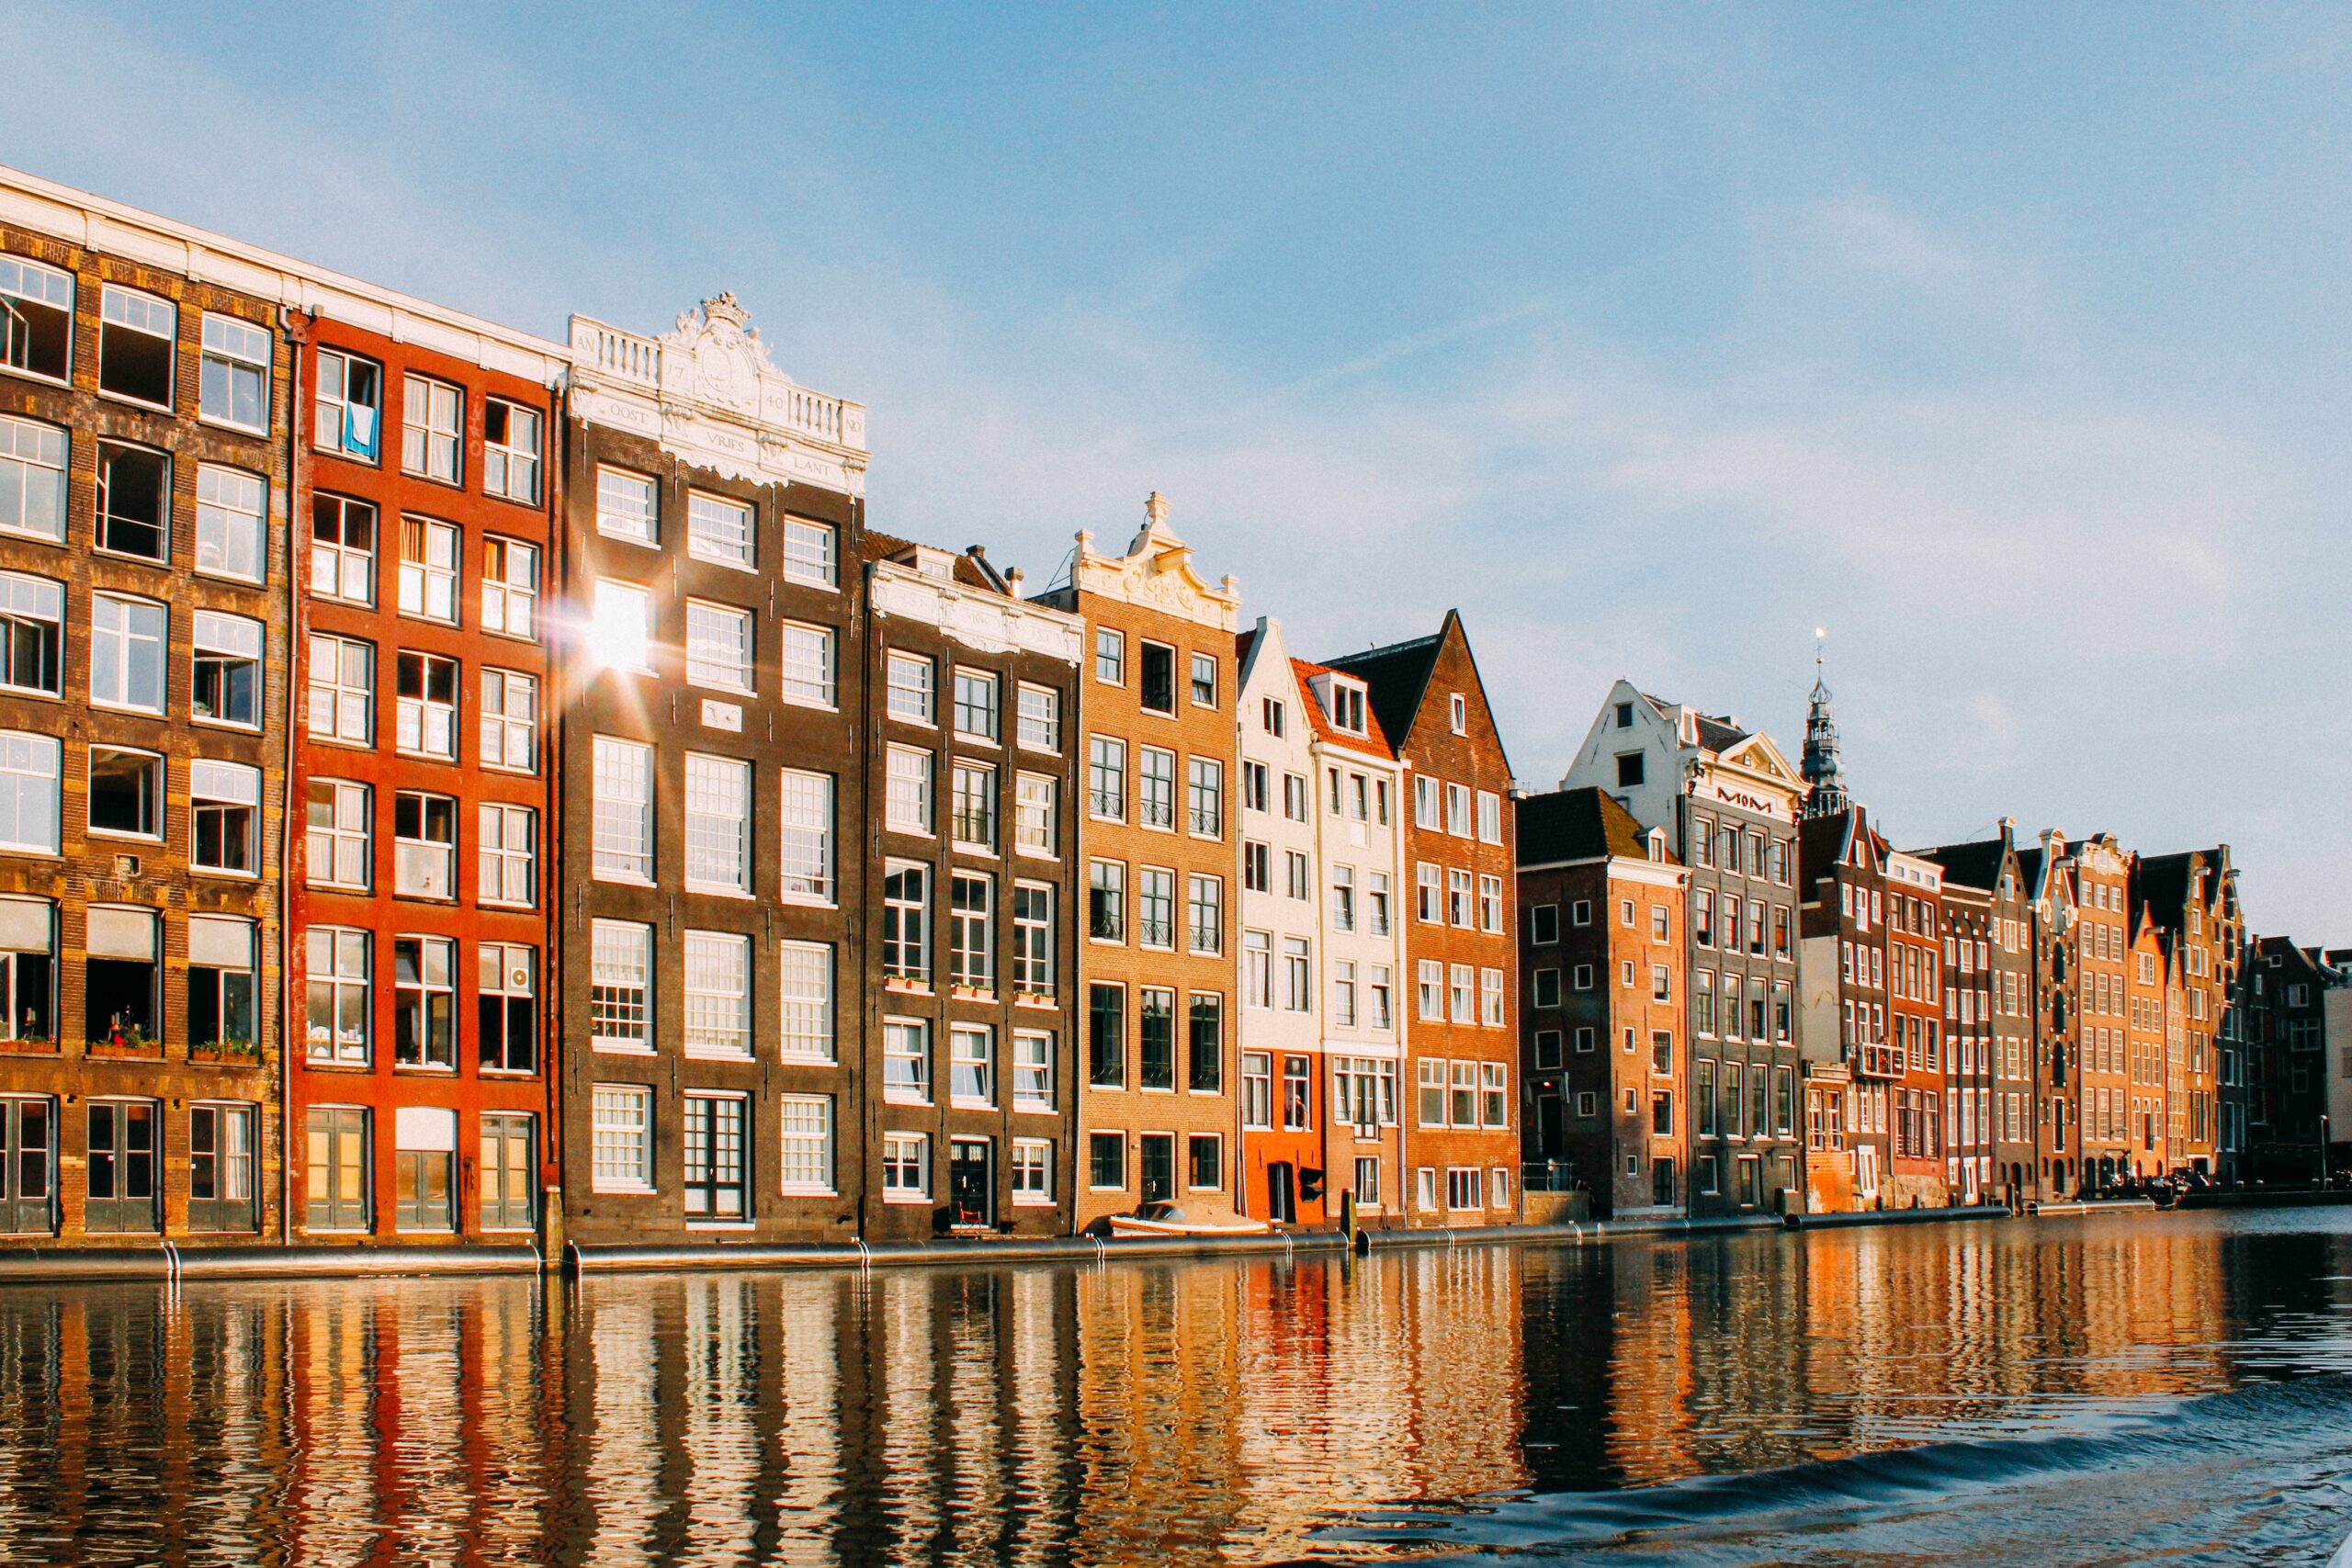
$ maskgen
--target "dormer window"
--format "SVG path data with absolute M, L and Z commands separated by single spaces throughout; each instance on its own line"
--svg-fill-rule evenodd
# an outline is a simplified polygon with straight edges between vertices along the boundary
M 1329 689 L 1329 699 L 1332 722 L 1340 729 L 1348 733 L 1361 735 L 1365 733 L 1366 726 L 1364 701 L 1365 695 L 1363 687 L 1334 680 Z

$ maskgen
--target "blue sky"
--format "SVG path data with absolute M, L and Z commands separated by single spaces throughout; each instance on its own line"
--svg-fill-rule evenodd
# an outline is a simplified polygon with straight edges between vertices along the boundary
M 0 161 L 557 337 L 571 310 L 650 331 L 718 288 L 733 288 L 796 379 L 869 404 L 873 525 L 1050 573 L 1078 527 L 1124 540 L 1156 487 L 1212 577 L 1228 571 L 1307 655 L 1418 635 L 1463 609 L 1523 780 L 1555 781 L 1615 675 L 1800 740 L 1815 625 L 1826 626 L 1852 785 L 1906 845 L 1979 835 L 2002 815 L 2159 850 L 2231 841 L 2257 927 L 2352 941 L 2345 912 L 2347 660 L 2346 382 L 2352 376 L 2352 11 L 2283 7 L 741 7 L 503 11 L 467 6 L 36 6 L 0 0 L 0 37 L 59 66 L 0 98 Z

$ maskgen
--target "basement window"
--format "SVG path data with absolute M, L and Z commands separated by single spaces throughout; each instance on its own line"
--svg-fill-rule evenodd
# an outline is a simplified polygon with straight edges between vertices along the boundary
M 97 497 L 96 544 L 101 550 L 162 562 L 167 558 L 171 466 L 168 455 L 144 448 L 100 442 L 97 448 Z
M 176 334 L 176 307 L 166 299 L 111 286 L 104 288 L 99 344 L 98 386 L 103 392 L 167 410 L 173 406 L 174 345 Z
M 18 372 L 61 381 L 67 379 L 70 365 L 74 284 L 70 275 L 16 256 L 0 256 L 0 364 Z

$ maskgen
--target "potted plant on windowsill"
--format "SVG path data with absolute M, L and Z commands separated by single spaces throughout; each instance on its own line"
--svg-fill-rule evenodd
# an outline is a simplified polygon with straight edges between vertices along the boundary
M 190 1061 L 199 1063 L 236 1065 L 251 1065 L 258 1060 L 258 1044 L 253 1039 L 227 1038 L 193 1043 L 190 1048 Z
M 0 1051 L 16 1054 L 32 1054 L 53 1055 L 59 1054 L 60 1043 L 54 1036 L 37 1034 L 21 1034 L 0 1042 Z
M 143 1028 L 135 1024 L 114 1026 L 105 1038 L 89 1041 L 86 1050 L 88 1056 L 153 1058 L 161 1055 L 161 1041 L 147 1034 Z

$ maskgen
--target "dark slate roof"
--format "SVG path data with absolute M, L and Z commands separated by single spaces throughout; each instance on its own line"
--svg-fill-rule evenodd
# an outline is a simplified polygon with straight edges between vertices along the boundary
M 1753 732 L 1740 728 L 1727 718 L 1699 715 L 1696 720 L 1698 735 L 1701 744 L 1711 750 L 1719 753 L 1727 751 L 1750 738 Z
M 1395 745 L 1403 743 L 1432 676 L 1443 638 L 1442 630 L 1430 636 L 1322 660 L 1326 667 L 1356 675 L 1366 682 L 1373 708 L 1381 728 Z
M 1809 888 L 1840 861 L 1848 852 L 1856 832 L 1864 827 L 1863 807 L 1850 805 L 1844 809 L 1823 818 L 1802 819 L 1798 825 L 1800 886 Z
M 1942 866 L 1948 878 L 1969 887 L 1990 891 L 1997 889 L 2003 853 L 2002 840 L 1995 839 L 1911 852 L 1920 858 L 1932 861 Z
M 1590 786 L 1521 797 L 1516 802 L 1518 857 L 1521 866 L 1594 859 L 1609 854 L 1647 860 L 1648 849 L 1640 822 L 1604 790 Z M 1679 864 L 1668 850 L 1666 863 Z
M 2153 910 L 2177 918 L 2188 903 L 2191 869 L 2197 856 L 2194 851 L 2139 858 L 2139 880 L 2143 898 Z

